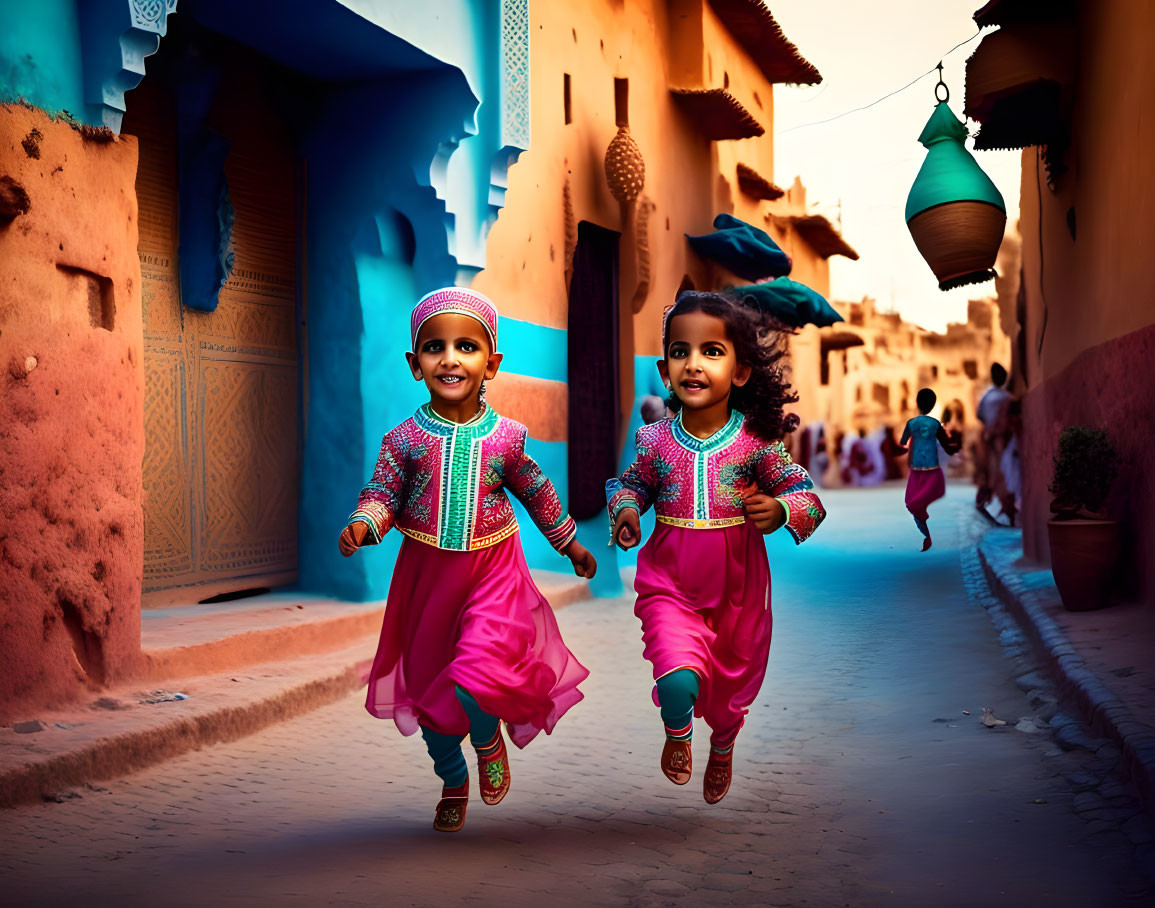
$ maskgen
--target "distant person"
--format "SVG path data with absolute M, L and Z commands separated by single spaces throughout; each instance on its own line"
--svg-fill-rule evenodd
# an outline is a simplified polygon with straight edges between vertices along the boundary
M 668 417 L 668 413 L 664 399 L 656 395 L 647 395 L 642 400 L 640 407 L 640 414 L 643 420 L 646 425 L 652 424 Z
M 826 475 L 830 465 L 830 458 L 828 452 L 824 426 L 820 423 L 817 430 L 813 459 L 814 470 L 811 475 L 818 485 L 825 486 L 828 482 Z
M 822 422 L 816 421 L 807 424 L 801 434 L 799 456 L 797 461 L 811 476 L 813 481 L 820 486 L 826 485 L 825 473 L 830 463 L 826 445 L 825 428 Z
M 1002 410 L 1000 417 L 996 424 L 995 435 L 1001 446 L 999 482 L 995 487 L 995 492 L 1011 526 L 1015 525 L 1017 514 L 1021 507 L 1022 480 L 1018 438 L 1021 431 L 1021 400 L 1010 399 Z
M 869 461 L 865 443 L 865 429 L 860 428 L 853 433 L 848 433 L 844 436 L 842 448 L 842 479 L 845 486 L 861 487 L 865 484 L 863 480 L 869 469 Z
M 928 415 L 935 405 L 937 398 L 933 390 L 925 388 L 918 392 L 916 400 L 920 415 L 908 421 L 900 441 L 903 451 L 909 439 L 910 467 L 905 502 L 924 538 L 922 552 L 929 550 L 932 540 L 928 525 L 928 506 L 945 495 L 945 478 L 938 459 L 939 445 L 951 455 L 961 448 L 961 437 L 957 432 L 950 436 L 939 421 Z
M 1005 388 L 1008 378 L 1007 370 L 997 362 L 992 364 L 990 371 L 992 386 L 985 392 L 978 405 L 977 416 L 982 426 L 975 452 L 976 507 L 986 514 L 986 507 L 992 499 L 995 486 L 999 484 L 1000 464 L 1002 452 L 994 433 L 995 427 L 1005 406 L 1012 397 Z
M 863 438 L 867 462 L 867 467 L 861 478 L 861 484 L 865 486 L 875 486 L 884 482 L 887 478 L 887 463 L 884 451 L 886 444 L 886 430 L 880 426 Z
M 953 423 L 953 412 L 949 406 L 943 408 L 941 420 L 941 425 L 948 436 Z M 944 448 L 940 446 L 937 452 L 937 456 L 939 465 L 944 471 L 944 477 L 950 460 L 950 453 Z

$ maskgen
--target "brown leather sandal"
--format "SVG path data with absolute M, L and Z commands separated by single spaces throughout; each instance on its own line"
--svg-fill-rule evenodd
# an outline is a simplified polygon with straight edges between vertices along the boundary
M 703 779 L 703 793 L 705 801 L 710 804 L 714 804 L 723 799 L 728 792 L 732 778 L 732 764 L 733 748 L 724 754 L 720 754 L 711 747 L 708 763 Z
M 479 788 L 482 801 L 488 805 L 495 805 L 501 801 L 509 791 L 511 779 L 507 748 L 499 725 L 494 737 L 490 743 L 477 749 L 479 776 Z
M 459 830 L 464 826 L 469 790 L 468 777 L 463 785 L 453 788 L 443 787 L 442 796 L 437 806 L 433 825 L 435 830 L 445 832 L 454 832 Z
M 684 740 L 672 739 L 667 737 L 661 756 L 661 770 L 672 783 L 679 785 L 686 785 L 690 779 L 692 771 L 692 761 L 691 740 Z

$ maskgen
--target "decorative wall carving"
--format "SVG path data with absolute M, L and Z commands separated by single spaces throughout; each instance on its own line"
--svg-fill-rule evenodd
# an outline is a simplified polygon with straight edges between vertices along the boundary
M 160 40 L 167 32 L 167 17 L 176 11 L 178 0 L 88 0 L 77 5 L 80 19 L 84 66 L 84 92 L 89 111 L 89 119 L 119 134 L 125 109 L 124 94 L 139 84 L 145 73 L 145 58 L 157 51 Z
M 645 174 L 645 163 L 639 147 L 630 134 L 629 127 L 622 124 L 607 149 L 604 161 L 606 177 L 611 193 L 618 202 L 625 203 L 633 201 L 644 186 Z
M 564 269 L 567 292 L 569 290 L 573 274 L 573 263 L 577 240 L 577 226 L 572 196 L 571 179 L 567 176 L 563 185 L 563 208 L 565 223 Z
M 501 7 L 502 145 L 523 151 L 529 148 L 530 136 L 530 56 L 529 37 L 530 25 L 529 0 L 502 0 Z
M 232 147 L 225 167 L 237 212 L 234 231 L 236 266 L 220 291 L 217 309 L 209 313 L 181 305 L 176 242 L 177 166 L 176 124 L 169 95 L 148 80 L 136 91 L 127 128 L 139 138 L 140 158 L 136 185 L 140 214 L 140 250 L 145 343 L 145 524 L 144 589 L 152 603 L 195 600 L 215 592 L 290 582 L 296 574 L 298 488 L 299 484 L 296 304 L 296 223 L 293 156 L 272 112 L 257 101 L 257 88 L 238 79 L 239 113 L 225 125 Z
M 150 31 L 162 36 L 165 32 L 167 16 L 177 10 L 177 0 L 130 0 L 129 4 L 130 8 L 133 28 Z
M 638 203 L 635 215 L 635 246 L 637 282 L 632 299 L 632 311 L 636 314 L 640 312 L 649 293 L 651 280 L 651 254 L 648 227 L 651 214 L 656 210 L 656 204 L 647 196 L 642 196 Z

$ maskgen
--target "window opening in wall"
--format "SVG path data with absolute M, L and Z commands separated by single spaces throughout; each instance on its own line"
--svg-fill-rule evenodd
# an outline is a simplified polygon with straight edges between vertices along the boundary
M 963 363 L 964 372 L 968 379 L 975 380 L 978 378 L 978 365 L 976 360 L 965 360 Z
M 567 126 L 572 123 L 572 106 L 571 83 L 571 75 L 568 73 L 563 73 L 563 96 L 564 118 L 564 122 Z
M 723 78 L 723 85 L 724 89 L 728 89 L 730 82 L 728 72 L 724 71 Z
M 821 385 L 829 385 L 830 381 L 830 368 L 829 353 L 824 353 L 821 358 L 820 365 L 820 381 Z
M 620 78 L 615 78 L 614 82 L 615 94 L 615 124 L 620 127 L 629 125 L 629 115 L 628 111 L 629 105 L 628 99 L 629 95 L 629 86 L 628 79 Z

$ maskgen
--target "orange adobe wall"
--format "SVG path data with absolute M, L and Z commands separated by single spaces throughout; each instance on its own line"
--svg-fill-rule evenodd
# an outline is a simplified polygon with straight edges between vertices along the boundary
M 1023 149 L 1020 228 L 1022 235 L 1023 294 L 1015 356 L 1016 388 L 1026 390 L 1023 407 L 1023 505 L 1024 551 L 1032 558 L 1049 561 L 1048 529 L 1054 456 L 1062 428 L 1077 424 L 1106 429 L 1120 456 L 1119 472 L 1107 505 L 1108 516 L 1120 521 L 1124 532 L 1123 564 L 1119 572 L 1123 595 L 1155 607 L 1155 397 L 1155 310 L 1152 300 L 1155 265 L 1150 243 L 1155 227 L 1155 171 L 1150 162 L 1155 139 L 1155 117 L 1150 116 L 1150 86 L 1155 83 L 1155 57 L 1149 53 L 1150 36 L 1155 32 L 1155 4 L 1079 3 L 1078 26 L 1080 59 L 1067 170 L 1050 190 L 1037 147 Z
M 38 109 L 17 105 L 0 107 L 0 511 L 0 646 L 5 666 L 0 675 L 0 723 L 28 717 L 35 709 L 70 701 L 131 673 L 139 657 L 143 530 L 141 468 L 144 443 L 141 300 L 134 179 L 137 165 L 136 140 L 55 121 Z
M 693 254 L 684 235 L 710 233 L 715 214 L 729 212 L 769 232 L 794 258 L 794 277 L 828 294 L 829 266 L 790 229 L 777 226 L 768 216 L 805 213 L 805 191 L 800 182 L 777 202 L 759 202 L 739 192 L 736 168 L 741 161 L 769 178 L 773 173 L 773 87 L 704 0 L 593 0 L 585 4 L 559 4 L 536 0 L 530 3 L 531 146 L 509 170 L 505 204 L 488 236 L 486 265 L 471 285 L 494 298 L 504 316 L 564 330 L 568 325 L 567 269 L 582 220 L 621 233 L 619 283 L 622 407 L 625 420 L 635 407 L 635 358 L 659 356 L 661 317 L 687 276 L 699 290 L 743 282 Z M 526 423 L 535 439 L 565 442 L 568 387 L 564 383 L 505 373 L 491 384 L 491 399 L 502 412 Z M 712 142 L 676 104 L 669 91 L 673 88 L 726 88 L 767 130 L 762 137 Z M 628 80 L 628 126 L 645 162 L 645 184 L 636 201 L 620 205 L 609 192 L 604 165 L 606 150 L 616 135 L 615 79 Z M 816 355 L 807 354 L 805 374 L 817 374 Z M 567 74 L 569 87 L 568 123 L 564 97 Z

